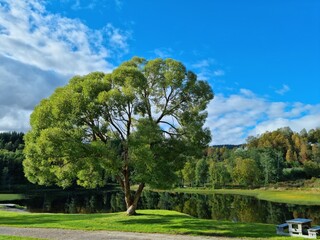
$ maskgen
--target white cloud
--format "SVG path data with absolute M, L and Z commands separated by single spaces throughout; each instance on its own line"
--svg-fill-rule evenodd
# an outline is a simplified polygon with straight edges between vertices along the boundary
M 123 6 L 123 1 L 121 0 L 89 0 L 91 1 L 85 0 L 60 0 L 60 1 L 62 4 L 69 3 L 71 4 L 71 8 L 73 11 L 86 10 L 98 10 L 96 9 L 104 10 L 107 8 L 114 7 L 118 10 L 121 10 Z M 59 0 L 54 0 L 57 1 Z
M 213 60 L 207 59 L 203 59 L 205 60 L 201 60 L 191 65 L 193 69 L 194 68 L 198 68 L 197 69 L 201 68 L 205 68 L 210 66 L 212 64 Z
M 29 114 L 37 103 L 43 98 L 49 96 L 55 88 L 65 84 L 71 76 L 78 74 L 82 75 L 94 71 L 103 71 L 108 72 L 112 70 L 113 66 L 107 59 L 116 57 L 128 51 L 128 46 L 127 42 L 129 34 L 109 24 L 104 28 L 100 30 L 91 29 L 79 20 L 67 18 L 47 11 L 44 4 L 48 2 L 41 0 L 0 0 L 0 97 L 0 131 L 27 131 Z
M 223 70 L 219 69 L 217 70 L 216 70 L 213 72 L 214 76 L 224 76 L 225 74 L 225 72 Z
M 107 24 L 107 25 L 105 28 L 109 41 L 109 45 L 113 47 L 114 49 L 118 49 L 120 51 L 124 53 L 126 53 L 129 51 L 129 47 L 127 41 L 131 34 L 129 31 L 121 31 L 120 29 L 116 28 L 111 24 Z
M 2 26 L 8 33 L 0 35 L 1 42 L 0 49 L 1 54 L 23 63 L 38 67 L 39 69 L 58 72 L 62 74 L 84 74 L 89 72 L 93 69 L 106 71 L 111 69 L 112 66 L 106 62 L 105 58 L 111 55 L 112 49 L 107 49 L 103 44 L 104 38 L 103 31 L 94 30 L 90 29 L 79 20 L 71 19 L 48 13 L 40 1 L 33 0 L 29 1 L 23 0 L 19 1 L 7 0 L 8 8 L 0 7 L 0 22 Z M 115 45 L 111 46 L 117 48 L 120 46 L 114 44 L 116 42 L 116 38 L 120 39 L 120 35 L 119 30 L 113 28 L 107 35 L 113 39 L 109 42 Z M 121 48 L 124 45 L 125 39 L 123 39 Z M 108 26 L 108 29 L 112 28 Z
M 218 79 L 216 78 L 221 77 L 225 75 L 225 74 L 224 70 L 217 68 L 217 64 L 215 60 L 211 58 L 207 58 L 209 59 L 203 59 L 191 64 L 191 67 L 196 70 L 195 71 L 198 77 L 198 79 L 207 80 Z
M 87 0 L 85 4 L 83 3 L 79 0 L 75 0 L 74 4 L 71 7 L 72 9 L 77 11 L 78 10 L 89 9 L 93 9 L 96 5 L 98 3 L 94 0 L 95 1 L 90 1 L 88 4 Z
M 116 5 L 118 9 L 122 9 L 123 5 L 123 1 L 121 0 L 114 0 L 115 4 Z
M 172 56 L 172 49 L 170 48 L 159 48 L 157 49 L 156 49 L 152 52 L 157 56 L 155 57 L 164 58 L 168 58 Z
M 29 128 L 29 119 L 31 112 L 31 111 L 21 109 L 17 108 L 5 108 L 1 107 L 0 116 L 0 132 L 12 131 L 23 132 L 27 129 Z
M 308 130 L 312 128 L 320 127 L 320 104 L 315 105 L 305 104 L 297 102 L 293 103 L 281 102 L 271 102 L 267 99 L 256 95 L 251 91 L 246 89 L 241 89 L 238 94 L 234 94 L 229 96 L 225 96 L 221 94 L 217 94 L 214 100 L 209 104 L 208 111 L 208 118 L 206 124 L 211 130 L 213 137 L 212 144 L 237 144 L 244 143 L 247 137 L 251 135 L 254 136 L 264 133 L 266 131 L 272 131 L 282 127 L 288 126 L 295 131 L 299 131 L 304 128 Z
M 287 85 L 283 84 L 281 89 L 276 90 L 276 93 L 280 95 L 284 95 L 286 92 L 290 91 L 290 87 Z

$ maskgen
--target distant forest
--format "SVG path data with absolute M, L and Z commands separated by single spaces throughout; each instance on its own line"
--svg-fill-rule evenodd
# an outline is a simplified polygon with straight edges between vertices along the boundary
M 288 126 L 271 132 L 267 132 L 256 137 L 248 137 L 246 144 L 233 146 L 231 145 L 213 146 L 208 148 L 205 153 L 205 157 L 201 159 L 191 159 L 186 163 L 184 168 L 181 172 L 181 176 L 183 180 L 183 184 L 189 186 L 208 186 L 212 187 L 241 186 L 260 186 L 281 181 L 290 181 L 300 179 L 320 178 L 320 128 L 313 129 L 308 132 L 304 129 L 299 133 L 293 132 Z
M 24 158 L 23 152 L 24 144 L 23 138 L 24 134 L 15 132 L 7 132 L 3 133 L 0 133 L 0 189 L 10 189 L 15 186 L 28 183 L 27 179 L 24 176 L 22 162 Z
M 243 187 L 262 186 L 283 181 L 290 181 L 300 179 L 308 179 L 320 177 L 320 128 L 312 129 L 307 132 L 304 128 L 300 133 L 294 132 L 288 127 L 284 127 L 272 132 L 267 132 L 261 135 L 254 137 L 249 137 L 246 143 L 241 145 L 219 145 L 208 147 L 204 152 L 203 157 L 199 159 L 191 158 L 186 162 L 184 168 L 178 173 L 180 186 L 205 187 L 215 188 L 226 187 Z M 0 133 L 0 189 L 10 189 L 29 184 L 24 176 L 22 163 L 24 158 L 23 152 L 24 144 L 23 138 L 24 134 L 15 132 L 7 132 L 5 133 Z

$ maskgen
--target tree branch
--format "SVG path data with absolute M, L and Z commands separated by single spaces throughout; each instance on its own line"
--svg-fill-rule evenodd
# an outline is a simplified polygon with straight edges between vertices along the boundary
M 111 117 L 110 116 L 109 120 L 111 124 L 116 130 L 120 135 L 121 139 L 124 140 L 125 140 L 125 138 L 121 130 L 121 128 L 116 125 L 116 122 L 115 124 Z
M 164 121 L 159 121 L 159 123 L 163 123 L 168 125 L 174 129 L 177 130 L 177 128 L 172 124 L 168 122 Z

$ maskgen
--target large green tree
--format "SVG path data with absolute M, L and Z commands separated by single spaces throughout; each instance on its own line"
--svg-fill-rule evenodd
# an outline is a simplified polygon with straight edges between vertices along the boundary
M 232 175 L 233 181 L 237 184 L 242 184 L 246 186 L 253 186 L 259 183 L 260 175 L 261 173 L 259 168 L 255 160 L 248 158 L 245 159 L 241 158 L 237 158 L 235 161 L 235 166 L 233 169 Z
M 202 128 L 207 117 L 206 108 L 213 95 L 211 88 L 206 82 L 197 80 L 197 75 L 187 70 L 183 64 L 172 59 L 157 59 L 148 61 L 144 59 L 135 57 L 129 61 L 123 63 L 110 74 L 96 72 L 83 76 L 74 76 L 65 87 L 59 88 L 47 99 L 42 100 L 31 115 L 31 129 L 25 136 L 26 145 L 25 150 L 26 159 L 24 163 L 25 174 L 31 182 L 45 185 L 56 184 L 65 188 L 76 183 L 81 186 L 92 188 L 105 185 L 107 176 L 112 176 L 117 179 L 125 194 L 125 198 L 128 214 L 134 214 L 142 191 L 146 184 L 152 187 L 165 188 L 172 186 L 176 179 L 176 171 L 182 168 L 186 158 L 193 155 L 201 154 L 201 150 L 211 141 L 210 130 Z M 138 184 L 138 188 L 134 195 L 130 192 L 132 184 Z

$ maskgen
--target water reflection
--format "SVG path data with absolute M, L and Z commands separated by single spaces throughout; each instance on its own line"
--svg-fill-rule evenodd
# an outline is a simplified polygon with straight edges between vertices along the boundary
M 320 224 L 320 206 L 309 206 L 275 203 L 259 200 L 255 198 L 246 196 L 215 194 L 211 195 L 179 193 L 158 192 L 145 191 L 142 195 L 138 208 L 143 209 L 161 209 L 174 210 L 191 215 L 198 218 L 222 220 L 227 220 L 237 222 L 256 222 L 277 224 L 283 222 L 287 219 L 296 218 L 309 218 L 313 219 L 313 224 Z M 49 191 L 31 194 L 26 199 L 15 202 L 27 207 L 28 211 L 33 212 L 80 213 L 117 212 L 125 210 L 124 193 L 113 191 L 75 191 L 71 192 L 61 191 Z
M 313 219 L 313 224 L 320 224 L 320 206 L 310 206 L 287 204 L 282 204 L 259 200 L 253 197 L 237 195 L 231 195 L 215 194 L 211 195 L 179 193 L 163 193 L 145 192 L 142 197 L 140 206 L 141 208 L 162 209 L 167 209 L 174 210 L 188 214 L 198 218 L 222 220 L 225 220 L 237 222 L 255 222 L 277 224 L 281 223 L 288 219 L 300 217 Z M 150 204 L 151 198 L 153 204 Z

